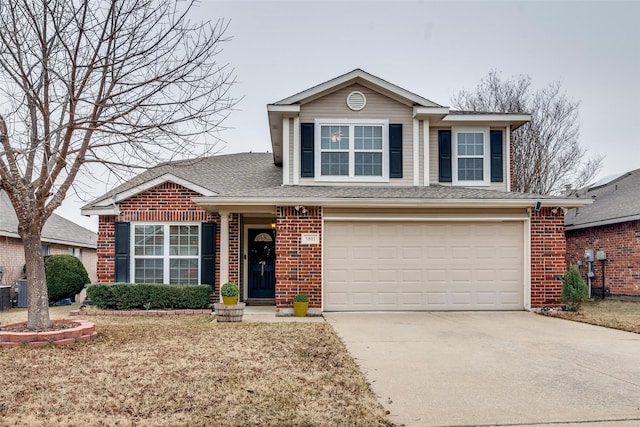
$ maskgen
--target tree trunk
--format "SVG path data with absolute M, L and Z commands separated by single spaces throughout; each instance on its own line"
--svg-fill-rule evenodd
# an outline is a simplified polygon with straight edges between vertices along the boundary
M 51 325 L 49 315 L 48 293 L 45 274 L 44 261 L 42 253 L 41 233 L 29 230 L 22 238 L 25 254 L 27 281 L 28 309 L 28 329 L 48 329 Z

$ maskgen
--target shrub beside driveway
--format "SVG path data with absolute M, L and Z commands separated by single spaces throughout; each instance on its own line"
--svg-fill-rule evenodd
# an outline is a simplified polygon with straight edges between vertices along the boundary
M 607 299 L 601 300 L 585 301 L 579 313 L 567 313 L 555 311 L 544 313 L 551 316 L 564 318 L 585 323 L 632 332 L 640 333 L 640 301 L 626 301 L 620 300 Z

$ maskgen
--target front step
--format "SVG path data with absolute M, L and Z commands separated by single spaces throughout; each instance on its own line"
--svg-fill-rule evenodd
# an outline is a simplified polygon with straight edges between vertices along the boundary
M 245 301 L 247 305 L 248 306 L 275 306 L 275 298 L 249 298 Z

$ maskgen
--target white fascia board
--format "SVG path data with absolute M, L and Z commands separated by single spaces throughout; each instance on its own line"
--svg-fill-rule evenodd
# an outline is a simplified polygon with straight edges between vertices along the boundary
M 363 198 L 359 199 L 349 198 L 310 198 L 302 197 L 296 198 L 290 197 L 258 198 L 197 197 L 193 199 L 194 202 L 207 210 L 211 209 L 215 211 L 232 205 L 237 209 L 262 206 L 293 206 L 300 205 L 334 207 L 380 207 L 401 208 L 405 207 L 414 208 L 462 208 L 466 207 L 475 208 L 533 208 L 539 200 L 532 199 L 423 199 L 401 198 L 394 199 L 386 198 Z M 572 199 L 540 199 L 541 207 L 575 207 L 576 201 Z M 580 203 L 579 207 L 590 203 Z
M 435 116 L 437 115 L 444 116 L 448 115 L 450 111 L 449 107 L 431 107 L 413 106 L 413 117 L 420 116 Z
M 527 122 L 531 120 L 531 115 L 525 114 L 484 114 L 480 113 L 478 114 L 449 114 L 442 119 L 443 122 L 503 122 L 516 123 Z
M 112 202 L 118 203 L 129 198 L 166 182 L 171 182 L 182 186 L 205 196 L 214 196 L 216 193 L 206 188 L 169 173 L 167 173 L 124 191 L 115 195 L 115 198 L 107 198 L 96 204 L 96 208 L 112 206 Z M 94 210 L 90 208 L 86 210 Z
M 294 95 L 276 102 L 275 105 L 282 105 L 298 103 L 312 97 L 359 78 L 384 90 L 406 99 L 414 103 L 429 106 L 438 107 L 440 106 L 429 100 L 363 71 L 364 70 L 357 69 L 348 73 L 325 82 Z
M 300 111 L 300 105 L 298 104 L 288 105 L 268 104 L 267 107 L 268 112 L 287 113 L 299 113 Z
M 625 217 L 602 220 L 590 222 L 577 225 L 567 225 L 566 228 L 567 231 L 575 230 L 594 227 L 614 224 L 632 221 L 640 220 L 640 215 L 629 216 Z
M 82 208 L 80 212 L 81 212 L 81 215 L 86 216 L 96 215 L 103 216 L 113 216 L 117 215 L 114 211 L 113 205 L 109 207 L 91 208 Z

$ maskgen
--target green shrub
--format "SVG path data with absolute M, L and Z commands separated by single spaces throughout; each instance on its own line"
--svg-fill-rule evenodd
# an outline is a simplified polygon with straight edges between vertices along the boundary
M 582 303 L 588 296 L 588 288 L 581 276 L 580 272 L 576 266 L 571 266 L 562 279 L 563 282 L 561 299 L 563 304 L 565 304 L 570 311 L 579 311 Z
M 295 295 L 293 299 L 293 302 L 309 302 L 309 299 L 307 295 L 303 293 L 299 293 Z
M 228 282 L 224 284 L 223 284 L 220 291 L 222 296 L 227 297 L 231 297 L 238 296 L 239 294 L 239 289 L 236 283 L 232 282 Z
M 45 266 L 49 303 L 54 303 L 62 299 L 72 297 L 79 293 L 90 280 L 86 270 L 81 261 L 77 258 L 71 255 L 51 255 L 45 257 Z
M 109 283 L 90 285 L 87 290 L 87 295 L 93 305 L 103 309 L 125 310 L 130 309 L 200 309 L 210 307 L 210 285 L 153 284 Z

